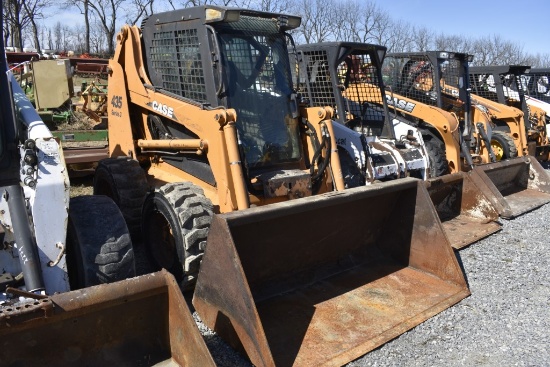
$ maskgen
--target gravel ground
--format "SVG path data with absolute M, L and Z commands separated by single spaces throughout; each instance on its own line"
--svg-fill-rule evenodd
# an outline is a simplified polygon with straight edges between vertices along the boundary
M 547 218 L 550 218 L 550 204 L 511 220 L 502 220 L 503 230 L 456 253 L 463 266 L 472 295 L 379 348 L 352 362 L 348 366 L 509 366 L 550 366 L 550 278 L 548 274 L 550 267 Z M 194 316 L 218 366 L 251 366 L 202 324 L 195 312 Z
M 550 203 L 540 208 L 512 220 L 502 220 L 503 229 L 497 233 L 457 252 L 458 261 L 462 263 L 472 295 L 379 348 L 352 362 L 347 366 L 550 366 L 550 279 L 548 275 L 550 264 L 547 223 L 550 216 Z M 195 311 L 193 315 L 218 367 L 244 367 L 250 364 L 201 323 Z M 79 194 L 89 194 L 88 181 L 84 179 L 73 186 Z M 144 261 L 139 247 L 136 252 L 137 261 Z M 185 294 L 191 309 L 191 294 Z

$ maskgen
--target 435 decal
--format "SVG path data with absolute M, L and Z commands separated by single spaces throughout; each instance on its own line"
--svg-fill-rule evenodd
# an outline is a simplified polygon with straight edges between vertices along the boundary
M 122 108 L 122 96 L 118 95 L 114 95 L 111 100 L 111 104 L 113 108 Z

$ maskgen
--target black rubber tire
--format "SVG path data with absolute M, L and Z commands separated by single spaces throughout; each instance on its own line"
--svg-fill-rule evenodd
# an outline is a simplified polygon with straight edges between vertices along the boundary
M 95 285 L 114 282 L 136 276 L 134 253 L 131 240 L 124 218 L 114 202 L 106 196 L 96 196 L 88 195 L 70 198 L 66 245 L 67 265 L 70 285 L 71 289 L 78 289 Z
M 438 177 L 449 173 L 449 167 L 445 152 L 440 143 L 436 141 L 432 140 L 425 140 L 425 146 L 428 156 L 429 164 L 428 177 Z
M 205 196 L 201 188 L 189 182 L 166 184 L 148 195 L 145 200 L 142 215 L 142 228 L 144 245 L 150 262 L 154 270 L 166 269 L 173 274 L 184 290 L 191 289 L 196 282 L 213 214 L 213 205 Z
M 491 138 L 491 146 L 496 157 L 498 161 L 518 157 L 518 152 L 513 139 L 510 135 L 505 132 L 501 131 L 493 131 Z
M 140 225 L 142 208 L 145 197 L 149 189 L 145 172 L 140 166 L 138 161 L 128 158 L 108 158 L 99 162 L 94 174 L 93 191 L 94 195 L 104 195 L 109 197 L 116 203 L 123 215 L 134 244 L 140 243 L 141 230 Z
M 365 185 L 365 177 L 361 173 L 359 168 L 356 163 L 347 151 L 343 147 L 338 147 L 338 153 L 343 176 L 345 185 L 345 188 L 351 188 L 363 186 Z

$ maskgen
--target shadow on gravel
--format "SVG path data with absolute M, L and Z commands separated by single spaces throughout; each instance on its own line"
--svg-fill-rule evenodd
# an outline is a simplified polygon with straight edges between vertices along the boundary
M 463 262 L 459 251 L 455 251 L 455 256 L 456 254 L 457 261 L 464 275 L 465 280 L 468 287 L 469 289 L 470 287 L 469 282 L 466 270 L 465 270 Z

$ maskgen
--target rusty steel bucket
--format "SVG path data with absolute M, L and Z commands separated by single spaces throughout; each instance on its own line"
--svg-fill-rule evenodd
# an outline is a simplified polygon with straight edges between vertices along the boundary
M 425 183 L 431 199 L 436 209 L 446 234 L 453 248 L 460 249 L 500 230 L 502 226 L 498 221 L 499 217 L 498 211 L 487 196 L 487 190 L 480 190 L 474 183 L 469 173 L 462 172 L 429 179 Z
M 173 366 L 216 366 L 200 334 L 179 288 L 172 275 L 162 271 L 110 284 L 97 286 L 55 295 L 16 307 L 2 307 L 0 315 L 0 366 L 150 366 L 154 365 Z
M 231 345 L 245 355 L 257 366 L 338 366 L 355 359 L 403 333 L 468 296 L 469 292 L 463 274 L 422 181 L 408 178 L 214 216 L 193 299 L 193 303 L 202 320 Z
M 498 162 L 475 166 L 472 172 L 472 178 L 478 187 L 483 190 L 503 218 L 510 219 L 542 206 L 550 201 L 550 175 L 533 156 L 525 156 Z

